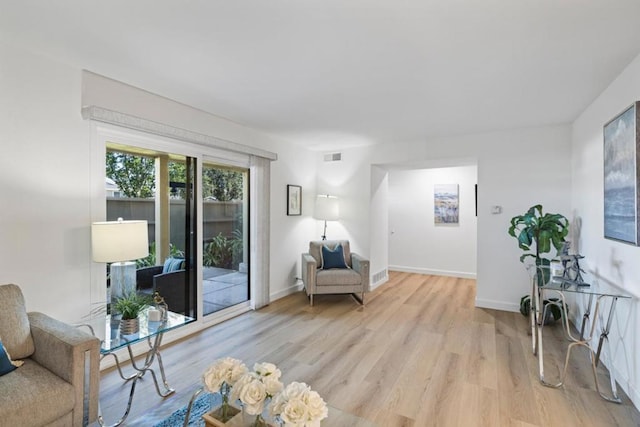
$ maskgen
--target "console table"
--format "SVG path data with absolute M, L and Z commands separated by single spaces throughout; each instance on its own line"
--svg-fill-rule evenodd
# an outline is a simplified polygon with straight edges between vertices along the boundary
M 617 303 L 621 299 L 631 299 L 631 295 L 614 286 L 587 274 L 580 280 L 564 275 L 554 275 L 552 270 L 546 266 L 528 266 L 532 284 L 531 291 L 531 321 L 533 353 L 538 356 L 539 378 L 542 384 L 549 387 L 559 387 L 563 385 L 566 375 L 572 349 L 577 346 L 588 348 L 596 389 L 602 398 L 612 402 L 621 403 L 617 390 L 614 370 L 609 368 L 611 395 L 606 395 L 600 390 L 596 370 L 602 351 L 608 348 L 608 337 L 614 316 Z M 562 319 L 565 334 L 569 341 L 563 370 L 559 382 L 551 383 L 545 380 L 544 369 L 543 335 L 544 321 L 549 304 L 554 304 L 560 307 L 563 314 Z M 568 319 L 563 308 L 568 294 L 587 301 L 580 328 L 580 335 L 576 337 L 572 332 Z M 546 294 L 552 294 L 558 297 L 558 301 L 544 304 Z M 600 312 L 604 313 L 605 323 L 598 328 L 597 318 Z M 598 346 L 595 350 L 590 344 L 599 332 Z M 608 360 L 612 361 L 611 354 Z
M 130 335 L 121 335 L 119 327 L 119 320 L 113 320 L 107 315 L 105 338 L 101 345 L 101 360 L 109 355 L 114 358 L 120 377 L 125 381 L 131 381 L 131 386 L 127 406 L 123 415 L 112 427 L 118 426 L 123 423 L 129 414 L 137 382 L 141 378 L 148 372 L 151 373 L 157 394 L 162 397 L 166 397 L 174 392 L 167 382 L 159 349 L 163 336 L 166 332 L 192 322 L 193 318 L 168 311 L 165 321 L 150 321 L 148 317 L 148 309 L 140 313 L 140 329 L 138 333 Z M 115 352 L 125 347 L 127 348 L 129 358 L 134 371 L 130 376 L 124 376 L 120 362 Z M 147 353 L 141 366 L 136 363 L 131 346 L 137 343 L 146 341 L 148 348 Z M 156 360 L 162 380 L 162 390 L 158 381 L 155 370 L 151 367 Z M 98 421 L 101 426 L 105 425 L 99 406 Z

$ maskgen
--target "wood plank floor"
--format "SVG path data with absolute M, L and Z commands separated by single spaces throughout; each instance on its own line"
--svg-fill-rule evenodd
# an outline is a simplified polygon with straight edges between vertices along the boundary
M 284 383 L 296 380 L 308 383 L 332 406 L 368 419 L 383 427 L 406 426 L 640 426 L 640 415 L 626 396 L 622 405 L 606 402 L 596 393 L 586 351 L 575 351 L 574 362 L 564 387 L 557 389 L 542 387 L 537 378 L 537 360 L 532 353 L 527 321 L 521 314 L 474 308 L 475 280 L 392 272 L 389 282 L 369 294 L 364 309 L 348 296 L 317 296 L 314 308 L 310 307 L 303 292 L 281 299 L 258 311 L 248 313 L 215 326 L 179 342 L 164 347 L 162 353 L 168 380 L 177 391 L 173 396 L 163 399 L 156 394 L 149 378 L 145 378 L 138 386 L 129 418 L 130 426 L 150 411 L 170 413 L 187 402 L 206 368 L 217 358 L 229 356 L 241 359 L 250 366 L 259 361 L 273 362 L 282 370 Z M 102 374 L 101 403 L 106 422 L 113 422 L 122 415 L 129 390 L 113 369 Z M 558 378 L 564 360 L 566 344 L 559 324 L 547 329 L 545 339 L 545 371 L 548 379 Z M 601 385 L 608 386 L 608 376 L 600 367 Z

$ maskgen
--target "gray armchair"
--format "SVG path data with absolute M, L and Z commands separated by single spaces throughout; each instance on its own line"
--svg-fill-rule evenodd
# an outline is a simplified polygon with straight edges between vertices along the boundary
M 7 352 L 13 360 L 22 360 L 24 364 L 0 377 L 0 424 L 13 427 L 26 426 L 82 426 L 96 421 L 98 409 L 100 341 L 87 332 L 37 312 L 26 312 L 23 294 L 17 285 L 0 285 L 0 338 Z M 87 413 L 85 418 L 85 397 L 87 406 Z M 85 394 L 85 381 L 88 387 Z
M 306 293 L 310 300 L 311 307 L 313 304 L 314 295 L 323 294 L 351 294 L 364 306 L 365 293 L 369 291 L 370 282 L 369 269 L 369 261 L 356 253 L 350 252 L 349 240 L 340 240 L 328 241 L 311 241 L 309 245 L 309 253 L 302 253 L 302 277 Z M 338 243 L 342 245 L 344 256 L 345 268 L 325 268 L 328 266 L 323 264 L 322 249 L 323 245 L 330 249 L 334 249 Z

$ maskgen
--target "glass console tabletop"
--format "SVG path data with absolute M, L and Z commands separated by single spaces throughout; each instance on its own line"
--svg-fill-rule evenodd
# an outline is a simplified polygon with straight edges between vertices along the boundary
M 110 315 L 107 315 L 105 338 L 101 346 L 101 353 L 105 354 L 150 338 L 154 337 L 159 334 L 163 334 L 171 330 L 187 324 L 193 322 L 195 318 L 168 311 L 167 321 L 149 321 L 148 314 L 148 308 L 139 315 L 140 323 L 140 329 L 138 333 L 130 335 L 122 335 L 120 331 L 118 319 L 112 319 Z

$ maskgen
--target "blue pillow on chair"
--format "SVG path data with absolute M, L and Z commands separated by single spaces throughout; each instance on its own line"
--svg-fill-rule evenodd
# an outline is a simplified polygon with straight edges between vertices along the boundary
M 180 258 L 171 258 L 171 257 L 166 259 L 164 264 L 163 267 L 162 274 L 180 270 L 182 269 L 182 265 L 184 261 L 184 259 Z
M 0 376 L 4 375 L 16 369 L 17 361 L 16 364 L 12 362 L 1 341 L 0 342 Z
M 337 244 L 333 251 L 323 244 L 321 253 L 322 257 L 322 269 L 330 269 L 339 268 L 344 269 L 349 268 L 345 261 L 343 248 L 341 244 Z

